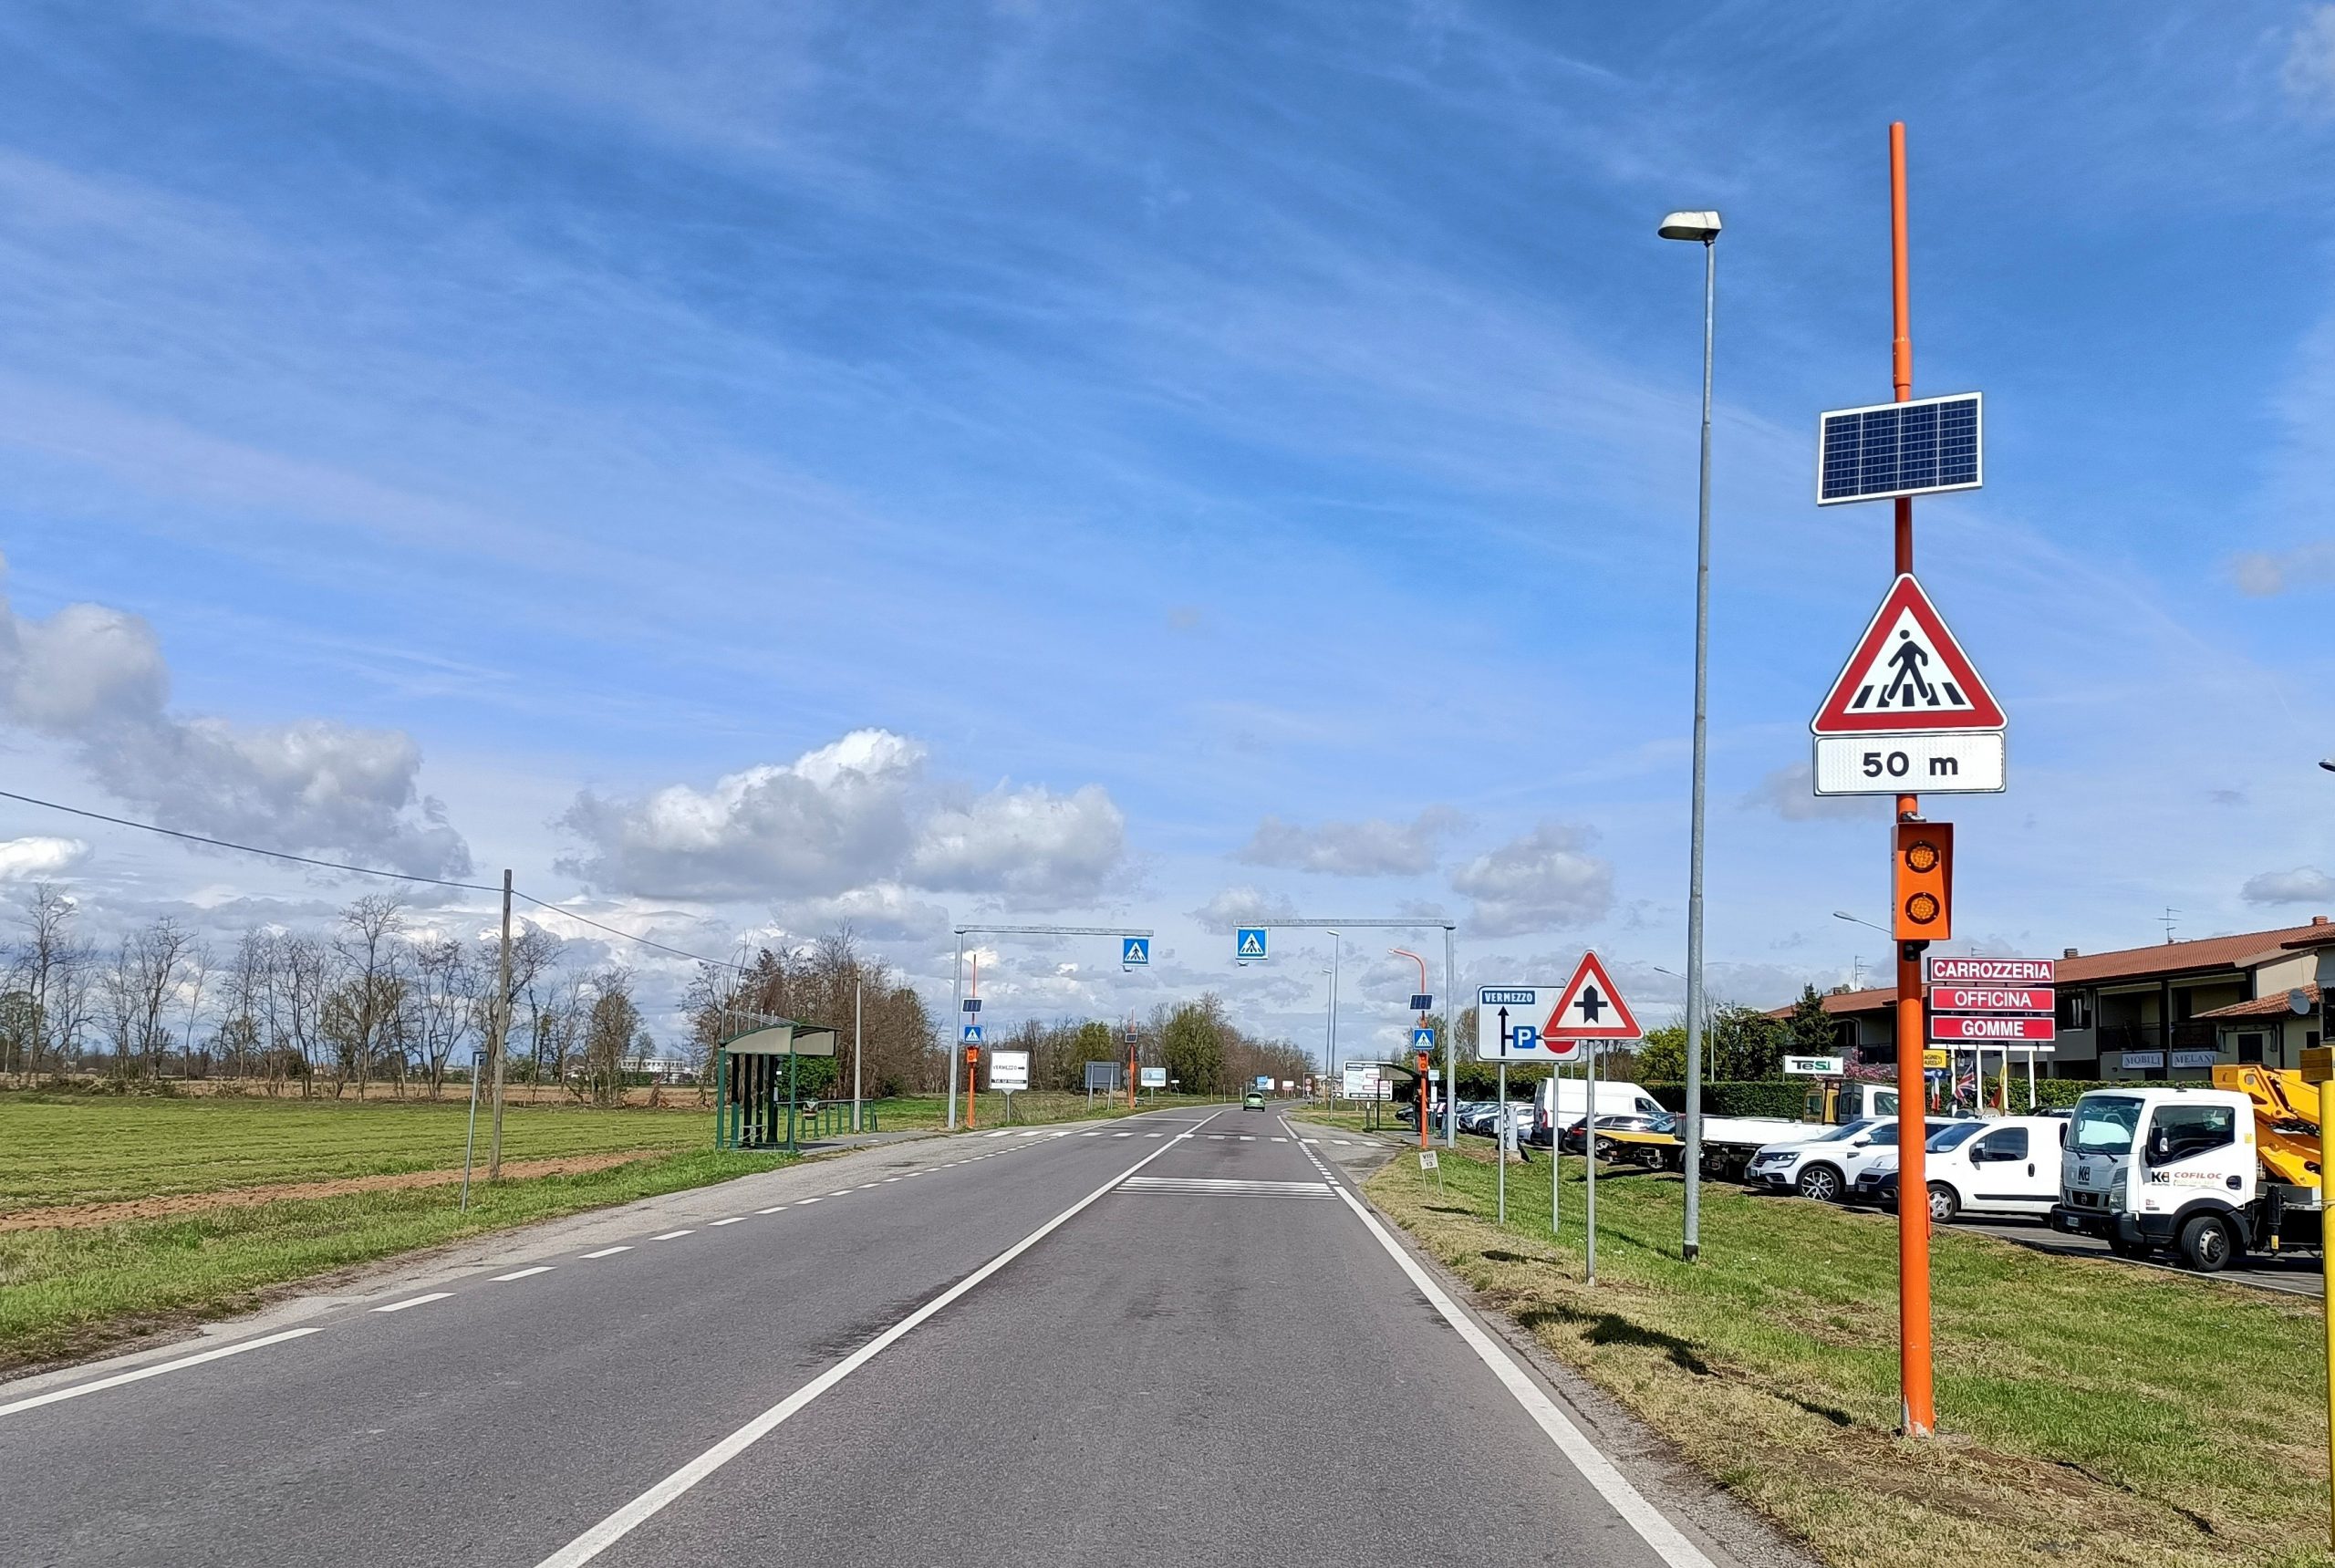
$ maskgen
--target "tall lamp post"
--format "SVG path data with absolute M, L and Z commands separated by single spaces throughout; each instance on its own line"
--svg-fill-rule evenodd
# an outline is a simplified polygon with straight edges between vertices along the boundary
M 1689 1262 L 1698 1258 L 1701 1136 L 1701 1066 L 1703 1037 L 1703 926 L 1709 573 L 1712 369 L 1715 305 L 1715 242 L 1721 229 L 1720 214 L 1713 210 L 1670 213 L 1657 230 L 1663 239 L 1700 243 L 1707 253 L 1698 514 L 1686 992 L 1686 1133 L 1684 1157 L 1685 1200 L 1682 1255 Z

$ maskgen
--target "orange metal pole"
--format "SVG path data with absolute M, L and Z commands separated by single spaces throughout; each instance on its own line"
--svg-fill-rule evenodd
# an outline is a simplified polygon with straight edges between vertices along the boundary
M 1899 1122 L 1899 1234 L 1902 1424 L 1908 1436 L 1930 1436 L 1935 1429 L 1928 1208 L 1925 1170 L 1926 1107 L 1921 950 L 1904 942 L 1899 948 L 1896 983 L 1896 1028 Z M 1910 401 L 1913 384 L 1904 125 L 1893 121 L 1889 133 L 1893 303 L 1893 384 L 1895 401 Z M 1894 570 L 1902 575 L 1913 571 L 1912 498 L 1901 496 L 1894 501 Z M 1919 799 L 1911 794 L 1897 797 L 1897 821 L 1918 819 Z M 1891 886 L 1894 880 L 1894 838 L 1891 836 Z
M 968 1053 L 966 1064 L 966 1127 L 969 1131 L 975 1127 L 974 1116 L 977 1104 L 976 1093 L 978 1071 L 978 1057 Z M 978 998 L 978 950 L 972 956 L 970 992 L 970 996 Z M 972 1016 L 977 1018 L 981 1015 L 976 1012 Z

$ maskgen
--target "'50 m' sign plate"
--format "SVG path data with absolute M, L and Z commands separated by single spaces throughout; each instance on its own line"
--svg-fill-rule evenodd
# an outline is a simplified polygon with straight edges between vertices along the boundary
M 1816 736 L 1814 742 L 1813 785 L 1816 794 L 1998 793 L 2005 789 L 2006 763 L 2005 736 L 2001 731 Z

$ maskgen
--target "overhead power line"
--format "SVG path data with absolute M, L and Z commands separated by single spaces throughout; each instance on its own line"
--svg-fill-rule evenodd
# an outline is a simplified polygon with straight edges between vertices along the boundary
M 420 885 L 498 895 L 503 890 L 498 887 L 423 876 L 306 857 L 165 827 L 7 791 L 0 791 L 0 797 L 85 818 L 214 847 L 304 866 Z M 718 968 L 749 973 L 748 966 L 696 954 L 601 922 L 513 888 L 514 896 L 532 905 L 608 934 L 667 954 Z

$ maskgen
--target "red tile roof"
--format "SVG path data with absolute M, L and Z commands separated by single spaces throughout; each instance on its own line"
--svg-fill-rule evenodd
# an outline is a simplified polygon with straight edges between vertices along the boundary
M 2195 1021 L 2285 1017 L 2293 1016 L 2287 992 L 2280 992 L 2273 995 L 2194 1014 Z M 2306 994 L 2313 1012 L 2318 1009 L 2320 994 L 2317 982 L 2307 982 L 2299 988 Z
M 2289 954 L 2292 950 L 2335 945 L 2335 924 L 2321 916 L 2304 926 L 2179 941 L 2057 960 L 2056 973 L 2060 986 L 2183 975 L 2203 971 L 2245 969 Z M 1827 1013 L 1837 1015 L 1877 1011 L 1895 1002 L 1894 985 L 1829 995 L 1823 998 Z M 2226 1008 L 2199 1017 L 2234 1016 Z M 2276 1000 L 2278 1011 L 2286 1007 L 2283 992 Z M 1771 1015 L 1788 1016 L 1789 1007 Z

